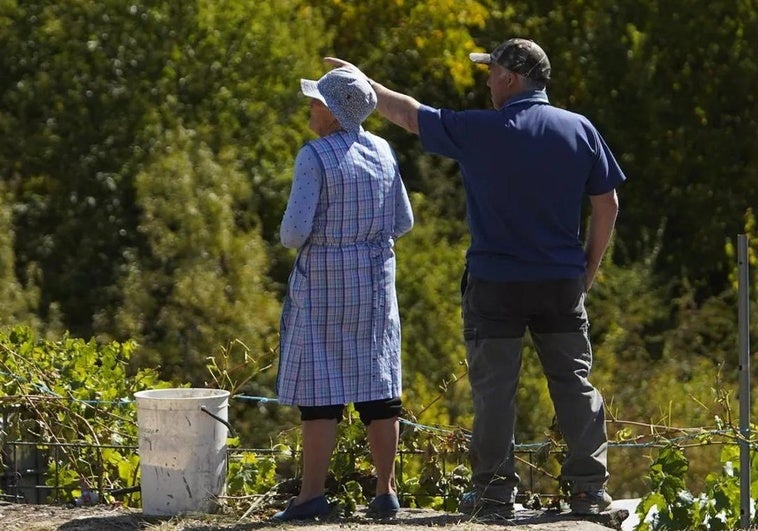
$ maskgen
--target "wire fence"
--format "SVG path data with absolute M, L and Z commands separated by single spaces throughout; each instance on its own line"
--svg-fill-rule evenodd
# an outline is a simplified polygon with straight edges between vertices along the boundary
M 70 494 L 73 485 L 64 483 L 54 470 L 51 474 L 49 465 L 51 461 L 58 462 L 73 455 L 102 455 L 103 450 L 114 449 L 123 454 L 138 454 L 138 447 L 131 445 L 98 445 L 83 443 L 43 443 L 31 441 L 6 441 L 2 444 L 2 476 L 0 476 L 0 497 L 9 502 L 36 504 L 63 504 L 72 502 Z M 402 488 L 407 479 L 406 471 L 411 460 L 428 459 L 428 455 L 424 451 L 400 449 L 398 453 L 397 469 L 399 492 L 400 497 L 413 496 Z M 91 491 L 100 493 L 100 500 L 106 494 L 116 498 L 139 491 L 139 487 L 109 489 L 94 478 Z M 449 474 L 460 464 L 458 458 L 442 453 L 435 456 L 434 466 L 443 475 Z M 272 454 L 275 450 L 255 448 L 228 448 L 227 453 L 227 462 L 232 462 L 246 452 L 260 457 Z M 527 467 L 526 475 L 521 479 L 527 491 L 532 492 L 535 481 L 535 468 Z M 524 462 L 533 463 L 535 450 L 519 450 L 518 454 Z M 447 497 L 452 493 L 440 492 L 441 497 Z M 298 456 L 291 456 L 292 461 L 297 461 Z
M 8 434 L 19 432 L 9 429 L 13 421 L 10 416 L 17 410 L 0 406 L 0 499 L 13 502 L 36 504 L 52 504 L 73 503 L 72 494 L 80 485 L 58 476 L 58 467 L 49 465 L 67 460 L 90 461 L 92 470 L 102 469 L 103 451 L 116 450 L 120 455 L 139 457 L 138 445 L 97 444 L 81 442 L 55 442 L 35 440 L 12 440 Z M 516 445 L 517 471 L 521 477 L 519 502 L 529 498 L 554 498 L 560 495 L 558 478 L 544 469 L 545 452 L 561 454 L 565 449 L 549 441 Z M 416 496 L 406 485 L 417 480 L 423 462 L 443 479 L 461 475 L 459 467 L 468 465 L 460 447 L 450 452 L 437 449 L 433 452 L 410 448 L 402 444 L 398 452 L 397 473 L 398 493 L 403 499 Z M 615 441 L 609 442 L 609 453 L 636 453 L 669 444 L 685 446 L 689 443 L 699 445 L 713 436 L 727 435 L 729 430 L 713 430 L 677 428 L 677 434 L 668 433 L 666 437 L 656 438 L 649 435 L 643 440 Z M 95 474 L 89 478 L 89 488 L 98 493 L 101 500 L 126 496 L 139 491 L 139 485 L 111 488 Z M 268 448 L 246 448 L 230 447 L 227 451 L 227 466 L 248 452 L 260 458 L 279 451 Z M 452 430 L 418 424 L 401 419 L 403 432 L 432 432 L 443 437 L 451 434 Z M 436 494 L 444 499 L 457 498 L 459 493 L 451 480 L 438 481 L 439 490 Z M 289 477 L 295 477 L 301 456 L 294 451 L 286 459 L 285 470 Z M 667 428 L 663 426 L 651 426 L 651 431 Z M 349 457 L 357 459 L 367 458 L 366 454 Z M 256 397 L 242 397 L 249 400 Z
M 109 489 L 95 471 L 103 469 L 103 452 L 112 448 L 123 456 L 138 456 L 139 450 L 137 444 L 99 444 L 84 442 L 64 442 L 30 436 L 29 432 L 19 428 L 30 412 L 20 405 L 24 401 L 14 401 L 10 396 L 0 403 L 0 498 L 13 502 L 37 504 L 56 503 L 71 503 L 72 492 L 81 487 L 79 480 L 73 483 L 70 474 L 62 479 L 58 473 L 59 467 L 50 465 L 54 463 L 72 462 L 87 463 L 90 471 L 86 479 L 89 489 L 99 493 L 99 499 L 105 499 L 104 494 L 116 497 L 139 491 L 139 487 Z M 414 497 L 413 493 L 403 487 L 416 479 L 420 469 L 433 470 L 443 478 L 447 478 L 466 460 L 460 448 L 450 452 L 436 448 L 433 452 L 405 447 L 402 443 L 398 451 L 397 472 L 398 494 L 402 497 Z M 540 446 L 532 444 L 517 446 L 517 456 L 520 462 L 523 490 L 530 493 L 536 491 L 538 475 L 534 460 Z M 72 407 L 78 404 L 95 411 L 95 416 L 101 407 L 132 405 L 133 400 L 103 401 L 80 400 L 67 397 L 52 397 L 43 392 L 38 399 L 56 399 L 70 402 Z M 403 431 L 410 434 L 423 432 L 442 437 L 449 436 L 452 430 L 422 425 L 401 419 Z M 247 452 L 259 457 L 272 454 L 275 450 L 264 448 L 244 448 L 230 447 L 227 451 L 227 466 Z M 297 475 L 298 463 L 301 457 L 294 447 L 282 468 L 287 476 Z M 444 479 L 438 482 L 439 496 L 445 500 L 460 493 L 450 491 L 451 482 Z M 276 399 L 252 396 L 236 395 L 234 399 L 262 403 L 277 403 Z M 356 460 L 367 458 L 364 447 L 363 452 L 341 456 Z M 35 410 L 30 418 L 34 419 L 42 413 Z

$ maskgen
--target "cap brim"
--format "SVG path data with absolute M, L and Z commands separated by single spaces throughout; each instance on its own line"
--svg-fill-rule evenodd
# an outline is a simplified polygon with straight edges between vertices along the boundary
M 317 99 L 323 103 L 326 104 L 325 100 L 319 91 L 317 81 L 305 79 L 301 79 L 300 82 L 301 87 L 301 91 L 305 96 Z
M 469 57 L 472 62 L 482 64 L 489 64 L 492 62 L 491 53 L 469 53 Z

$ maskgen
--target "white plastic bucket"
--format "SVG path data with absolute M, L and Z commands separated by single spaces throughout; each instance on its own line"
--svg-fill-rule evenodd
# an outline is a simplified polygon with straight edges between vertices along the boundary
M 195 388 L 174 388 L 135 392 L 138 424 L 142 507 L 144 515 L 168 516 L 192 512 L 213 513 L 219 506 L 217 497 L 224 494 L 226 477 L 228 408 L 229 392 L 224 390 Z

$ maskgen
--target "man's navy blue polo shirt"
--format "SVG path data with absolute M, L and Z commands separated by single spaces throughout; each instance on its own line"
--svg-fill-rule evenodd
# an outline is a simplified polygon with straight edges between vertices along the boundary
M 597 129 L 583 116 L 550 105 L 545 90 L 522 93 L 512 98 L 499 110 L 472 110 L 459 112 L 422 105 L 418 113 L 420 139 L 426 151 L 452 158 L 459 163 L 466 192 L 467 214 L 472 243 L 467 252 L 468 271 L 477 278 L 494 281 L 523 281 L 582 277 L 586 270 L 586 259 L 580 235 L 581 213 L 584 195 L 600 195 L 614 190 L 626 178 Z

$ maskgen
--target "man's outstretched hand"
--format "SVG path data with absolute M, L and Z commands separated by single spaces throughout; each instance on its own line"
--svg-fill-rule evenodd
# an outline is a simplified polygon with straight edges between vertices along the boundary
M 351 63 L 342 59 L 327 56 L 323 58 L 324 62 L 332 66 L 337 67 L 346 67 L 350 68 L 354 70 L 361 75 L 367 78 L 368 77 L 358 67 Z
M 344 67 L 349 68 L 355 71 L 357 75 L 363 76 L 377 93 L 377 111 L 386 119 L 412 133 L 419 134 L 418 113 L 421 104 L 413 98 L 404 94 L 389 89 L 371 79 L 356 66 L 348 61 L 334 57 L 323 57 L 323 61 L 333 67 Z

